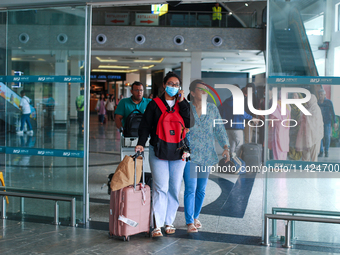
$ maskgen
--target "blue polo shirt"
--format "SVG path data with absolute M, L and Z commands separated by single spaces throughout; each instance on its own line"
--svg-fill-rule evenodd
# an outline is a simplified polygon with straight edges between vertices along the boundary
M 134 110 L 137 109 L 142 113 L 144 113 L 146 108 L 148 104 L 152 99 L 145 98 L 143 97 L 141 102 L 139 104 L 135 104 L 132 99 L 132 97 L 128 98 L 125 98 L 120 100 L 116 110 L 115 109 L 115 114 L 117 114 L 123 116 L 122 123 L 124 127 L 125 121 L 125 120 L 130 113 Z

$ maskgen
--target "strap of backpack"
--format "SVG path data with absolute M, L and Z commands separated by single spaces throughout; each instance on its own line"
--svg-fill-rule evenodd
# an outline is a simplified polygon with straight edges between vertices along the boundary
M 162 113 L 163 114 L 166 110 L 167 112 L 167 108 L 164 103 L 160 98 L 156 98 L 154 99 L 153 99 L 156 103 L 160 109 Z M 175 111 L 179 111 L 179 107 L 178 102 L 176 99 L 175 106 L 174 104 L 173 108 Z
M 167 111 L 167 108 L 164 103 L 160 98 L 157 98 L 153 99 L 156 103 L 160 109 L 162 113 L 162 114 Z

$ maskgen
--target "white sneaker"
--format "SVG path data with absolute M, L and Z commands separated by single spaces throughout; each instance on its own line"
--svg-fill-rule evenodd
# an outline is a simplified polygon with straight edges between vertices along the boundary
M 17 131 L 17 135 L 23 135 L 23 131 Z
M 32 130 L 28 131 L 27 130 L 27 135 L 28 135 L 32 136 L 34 133 L 34 131 Z

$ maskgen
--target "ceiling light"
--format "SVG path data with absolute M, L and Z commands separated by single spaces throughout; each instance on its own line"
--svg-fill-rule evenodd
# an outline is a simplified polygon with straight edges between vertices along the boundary
M 110 59 L 103 59 L 99 57 L 96 57 L 97 60 L 101 62 L 118 62 L 118 60 Z
M 11 58 L 12 61 L 18 61 L 22 60 L 22 58 Z
M 189 49 L 184 49 L 186 51 Z
M 129 73 L 138 71 L 138 69 L 128 70 L 115 70 L 99 69 L 93 69 L 90 71 L 95 72 L 104 72 L 119 73 Z
M 126 69 L 131 68 L 129 66 L 125 66 L 113 65 L 99 65 L 98 69 L 99 68 L 117 68 Z
M 228 15 L 230 16 L 234 13 L 231 12 L 229 12 Z
M 148 66 L 144 66 L 141 68 L 145 69 L 148 69 L 154 67 L 154 65 L 150 65 Z
M 160 63 L 165 59 L 163 58 L 162 58 L 158 60 L 134 60 L 134 62 L 139 63 Z
M 245 6 L 248 6 L 248 3 L 245 3 Z

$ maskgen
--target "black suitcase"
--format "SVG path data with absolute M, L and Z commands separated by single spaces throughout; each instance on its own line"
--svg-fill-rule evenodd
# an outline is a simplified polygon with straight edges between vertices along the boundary
M 262 144 L 258 144 L 257 141 L 257 128 L 256 126 L 255 143 L 251 143 L 245 144 L 242 145 L 242 154 L 241 158 L 245 161 L 246 166 L 253 167 L 251 166 L 256 166 L 260 167 L 262 163 Z M 250 128 L 249 130 L 249 135 L 250 133 Z

